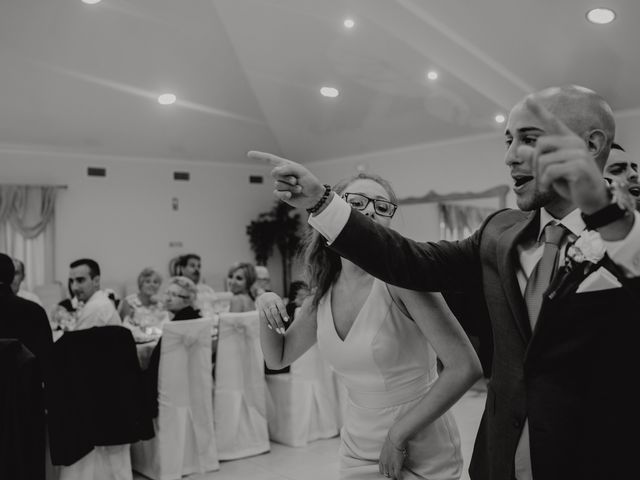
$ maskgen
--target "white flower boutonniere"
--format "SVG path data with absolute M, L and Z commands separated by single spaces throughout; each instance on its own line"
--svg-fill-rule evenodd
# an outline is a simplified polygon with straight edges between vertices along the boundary
M 606 250 L 602 239 L 600 235 L 597 231 L 589 230 L 584 230 L 574 243 L 569 245 L 567 251 L 567 257 L 575 263 L 589 262 L 593 264 L 596 264 L 601 261 L 605 254 Z

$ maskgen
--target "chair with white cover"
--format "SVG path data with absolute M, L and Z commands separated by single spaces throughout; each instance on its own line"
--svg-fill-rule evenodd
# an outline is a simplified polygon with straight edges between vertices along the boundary
M 216 361 L 216 383 L 214 395 L 214 409 L 219 458 L 224 461 L 261 454 L 270 450 L 266 413 L 267 390 L 264 373 L 264 360 L 259 339 L 260 329 L 258 311 L 237 313 L 223 313 L 219 315 L 217 356 Z
M 235 294 L 229 291 L 224 292 L 215 292 L 215 293 L 211 302 L 213 311 L 217 314 L 222 313 L 229 312 L 231 300 Z
M 317 343 L 291 365 L 290 373 L 266 376 L 270 395 L 268 420 L 270 439 L 279 443 L 295 447 L 306 446 L 310 441 L 334 437 L 339 434 L 341 421 L 337 391 L 333 372 L 320 354 Z
M 164 323 L 161 342 L 158 381 L 158 416 L 154 421 L 155 438 L 132 444 L 132 465 L 134 470 L 156 480 L 173 480 L 192 473 L 204 473 L 219 469 L 211 394 L 213 386 L 211 352 L 211 319 L 197 319 Z

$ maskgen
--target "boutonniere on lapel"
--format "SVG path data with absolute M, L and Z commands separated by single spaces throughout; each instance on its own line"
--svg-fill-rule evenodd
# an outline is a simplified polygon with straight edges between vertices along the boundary
M 568 293 L 575 291 L 582 281 L 593 272 L 598 269 L 601 263 L 605 257 L 606 251 L 602 238 L 597 231 L 589 230 L 585 230 L 576 239 L 568 243 L 565 249 L 565 262 L 563 267 L 558 271 L 551 284 L 548 291 L 548 297 L 551 299 L 562 297 Z
M 567 267 L 572 269 L 581 268 L 587 273 L 594 268 L 604 258 L 606 251 L 603 241 L 600 235 L 597 231 L 589 230 L 584 230 L 578 238 L 573 242 L 568 244 L 566 251 L 566 257 Z

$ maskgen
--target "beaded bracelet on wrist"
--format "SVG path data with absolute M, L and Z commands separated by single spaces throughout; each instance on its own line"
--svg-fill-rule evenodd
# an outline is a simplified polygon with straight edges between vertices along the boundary
M 324 192 L 322 197 L 321 198 L 313 207 L 306 209 L 307 212 L 311 214 L 316 213 L 326 202 L 332 190 L 330 185 L 326 184 L 324 184 L 325 191 Z

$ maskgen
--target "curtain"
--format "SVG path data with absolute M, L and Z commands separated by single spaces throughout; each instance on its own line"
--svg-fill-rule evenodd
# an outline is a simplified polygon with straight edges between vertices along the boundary
M 48 186 L 0 185 L 0 251 L 23 261 L 25 265 L 25 278 L 23 287 L 30 291 L 35 286 L 53 281 L 54 277 L 53 259 L 54 249 L 54 219 L 55 203 L 58 187 Z
M 481 224 L 485 218 L 496 210 L 495 208 L 485 207 L 480 207 L 449 203 L 439 203 L 438 207 L 440 223 L 440 238 L 447 240 L 457 240 L 465 238 L 472 234 Z

